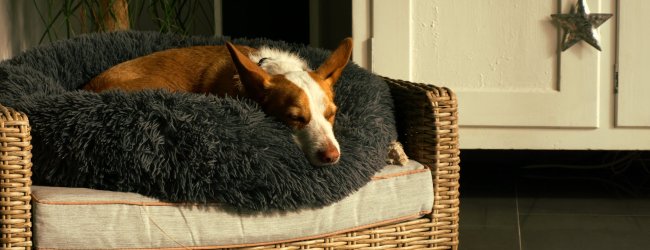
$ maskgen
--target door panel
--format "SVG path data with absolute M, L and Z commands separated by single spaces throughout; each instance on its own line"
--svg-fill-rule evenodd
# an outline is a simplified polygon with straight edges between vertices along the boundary
M 558 12 L 559 3 L 564 14 L 568 12 L 572 1 L 544 1 L 488 0 L 484 1 L 464 0 L 447 1 L 439 0 L 414 0 L 404 1 L 374 0 L 372 4 L 372 45 L 371 62 L 373 71 L 388 76 L 451 87 L 458 95 L 460 104 L 461 126 L 486 127 L 555 127 L 598 128 L 598 92 L 600 68 L 600 52 L 583 43 L 579 43 L 561 54 L 557 52 L 559 35 L 549 15 Z M 599 1 L 592 0 L 588 2 L 592 12 L 601 12 Z M 601 34 L 603 40 L 608 38 L 607 34 Z
M 617 107 L 617 126 L 622 127 L 650 127 L 650 82 L 650 71 L 649 67 L 650 57 L 650 29 L 647 28 L 650 18 L 647 13 L 650 9 L 650 1 L 642 0 L 631 0 L 619 1 L 618 23 L 618 84 Z

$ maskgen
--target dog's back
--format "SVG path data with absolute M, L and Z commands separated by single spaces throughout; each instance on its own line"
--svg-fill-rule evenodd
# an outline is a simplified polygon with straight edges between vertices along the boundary
M 157 52 L 121 63 L 105 71 L 93 79 L 82 88 L 85 90 L 99 92 L 110 89 L 119 89 L 127 91 L 133 91 L 147 89 L 166 89 L 172 91 L 180 91 L 198 93 L 210 93 L 222 96 L 227 95 L 233 96 L 242 94 L 233 82 L 233 77 L 237 72 L 228 51 L 225 46 L 195 46 L 191 47 L 174 49 Z M 247 54 L 253 52 L 253 48 L 242 46 L 237 46 L 239 50 Z

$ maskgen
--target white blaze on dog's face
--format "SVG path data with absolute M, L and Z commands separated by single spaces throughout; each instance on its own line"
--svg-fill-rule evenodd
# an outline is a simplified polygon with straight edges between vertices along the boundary
M 342 41 L 340 45 L 322 65 L 316 71 L 311 71 L 303 60 L 296 55 L 281 51 L 265 48 L 260 49 L 257 53 L 247 57 L 240 52 L 231 44 L 227 44 L 247 94 L 261 105 L 266 113 L 279 119 L 292 128 L 295 140 L 305 154 L 312 165 L 323 166 L 337 163 L 340 157 L 340 146 L 333 133 L 336 110 L 336 106 L 333 101 L 334 97 L 333 86 L 340 76 L 351 54 L 352 40 L 349 38 Z M 257 64 L 260 60 L 264 60 L 261 66 Z

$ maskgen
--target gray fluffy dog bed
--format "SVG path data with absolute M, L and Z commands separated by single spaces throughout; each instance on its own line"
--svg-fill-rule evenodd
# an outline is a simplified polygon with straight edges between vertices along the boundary
M 27 113 L 32 127 L 34 163 L 34 184 L 102 189 L 106 190 L 134 192 L 172 202 L 217 202 L 248 210 L 291 209 L 326 205 L 339 200 L 363 186 L 384 164 L 389 144 L 396 136 L 390 92 L 384 81 L 350 62 L 335 87 L 338 110 L 334 131 L 341 146 L 342 155 L 339 164 L 329 167 L 314 167 L 309 164 L 303 153 L 293 141 L 289 128 L 263 113 L 257 104 L 247 99 L 225 98 L 187 93 L 172 93 L 160 90 L 127 93 L 116 91 L 94 93 L 78 90 L 90 79 L 112 66 L 127 60 L 169 48 L 224 43 L 222 39 L 189 37 L 149 32 L 120 32 L 83 36 L 32 49 L 17 57 L 0 63 L 0 103 Z M 235 43 L 257 47 L 264 45 L 294 51 L 308 60 L 313 69 L 325 60 L 329 52 L 275 41 L 236 39 Z

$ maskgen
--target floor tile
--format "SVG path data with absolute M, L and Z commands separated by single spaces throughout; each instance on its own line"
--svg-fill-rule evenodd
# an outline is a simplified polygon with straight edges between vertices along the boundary
M 460 250 L 489 250 L 494 249 L 515 250 L 519 250 L 518 226 L 516 208 L 516 202 L 513 195 L 506 197 L 467 197 L 461 198 L 462 205 L 460 210 L 461 218 L 460 234 L 459 239 L 461 243 Z
M 519 250 L 519 244 L 516 201 L 515 196 L 516 179 L 511 169 L 489 163 L 477 162 L 473 163 L 467 163 L 466 167 L 461 174 L 461 194 L 460 219 L 460 250 L 490 250 L 494 249 Z
M 462 153 L 460 224 L 460 250 L 485 249 L 561 250 L 640 249 L 650 249 L 650 181 L 650 153 L 591 151 L 544 151 L 466 150 Z
M 560 197 L 524 197 L 519 199 L 519 206 L 521 214 L 565 214 L 588 215 L 615 215 L 619 216 L 624 215 L 649 215 L 650 211 L 644 211 L 638 208 L 637 202 L 633 201 L 617 199 L 593 198 L 582 198 L 578 197 L 574 198 Z
M 610 192 L 604 187 L 600 185 L 588 182 L 574 181 L 546 181 L 542 183 L 540 181 L 523 179 L 517 186 L 517 193 L 520 213 L 556 214 L 589 214 L 612 215 L 630 215 L 635 212 L 628 198 L 621 198 L 617 195 Z
M 516 202 L 514 197 L 467 197 L 462 200 L 462 205 L 460 209 L 464 226 L 491 227 L 498 227 L 517 226 L 517 219 Z
M 517 191 L 520 213 L 557 214 L 582 214 L 605 215 L 650 215 L 650 200 L 645 191 L 633 189 L 644 185 L 632 185 L 624 187 L 630 183 L 610 173 L 603 175 L 601 171 L 593 171 L 578 173 L 571 173 L 565 170 L 553 175 L 554 170 L 550 170 L 541 177 L 528 173 L 520 175 L 517 184 Z
M 647 225 L 650 221 L 650 217 L 644 216 L 622 216 L 600 215 L 585 215 L 531 214 L 525 214 L 520 216 L 522 250 L 573 250 L 578 249 L 603 250 L 608 249 L 647 250 L 650 245 L 650 229 Z
M 460 244 L 458 249 L 462 250 L 519 250 L 519 240 L 516 226 L 471 226 L 463 224 L 461 225 L 459 238 Z
M 624 201 L 628 204 L 628 205 L 630 209 L 630 215 L 641 215 L 650 216 L 650 199 L 646 198 L 639 198 L 637 199 L 628 199 Z

